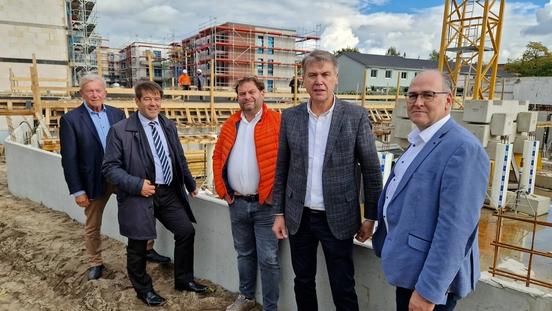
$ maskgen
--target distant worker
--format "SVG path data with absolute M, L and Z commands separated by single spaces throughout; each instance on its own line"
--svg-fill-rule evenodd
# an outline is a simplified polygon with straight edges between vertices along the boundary
M 60 118 L 60 138 L 62 161 L 65 179 L 71 194 L 75 199 L 76 204 L 84 209 L 85 217 L 85 246 L 90 262 L 90 267 L 87 274 L 89 280 L 101 278 L 104 267 L 101 252 L 101 239 L 100 235 L 103 212 L 109 198 L 114 191 L 114 187 L 105 181 L 101 169 L 108 131 L 112 125 L 125 118 L 124 114 L 121 110 L 104 104 L 106 94 L 105 81 L 97 75 L 84 75 L 80 80 L 80 94 L 85 102 Z M 148 260 L 156 262 L 170 262 L 170 258 L 158 254 L 153 248 L 153 241 L 149 241 L 148 246 Z
M 273 194 L 275 217 L 273 231 L 280 240 L 289 237 L 292 264 L 295 275 L 294 288 L 298 311 L 317 310 L 316 277 L 317 250 L 320 243 L 324 253 L 332 296 L 336 310 L 354 311 L 359 309 L 355 287 L 353 257 L 353 236 L 371 235 L 376 217 L 377 200 L 381 191 L 382 181 L 378 156 L 367 110 L 356 105 L 339 100 L 334 93 L 338 78 L 337 60 L 333 54 L 326 51 L 316 50 L 302 58 L 304 85 L 311 98 L 306 102 L 282 112 L 276 173 Z M 364 194 L 364 222 L 361 217 L 357 171 L 363 176 Z
M 191 79 L 186 69 L 183 69 L 178 79 L 178 84 L 182 89 L 183 90 L 190 90 L 191 83 Z
M 156 238 L 156 218 L 174 235 L 174 286 L 176 290 L 203 293 L 208 291 L 207 287 L 195 282 L 193 273 L 195 229 L 192 224 L 195 220 L 190 207 L 184 187 L 193 198 L 197 194 L 196 183 L 190 171 L 180 142 L 175 124 L 160 113 L 163 90 L 159 85 L 151 81 L 143 81 L 135 86 L 135 100 L 138 110 L 126 119 L 114 125 L 109 132 L 105 157 L 102 167 L 102 171 L 108 180 L 117 187 L 119 211 L 118 216 L 120 233 L 128 238 L 127 253 L 127 270 L 129 278 L 139 298 L 147 305 L 152 306 L 163 305 L 166 300 L 154 291 L 152 280 L 146 270 L 146 248 L 147 240 Z
M 194 83 L 197 88 L 197 90 L 202 91 L 205 83 L 205 79 L 202 73 L 202 71 L 201 69 L 197 69 L 196 71 L 196 75 L 194 77 Z M 203 101 L 205 97 L 201 96 L 200 96 L 200 100 Z
M 255 293 L 258 265 L 260 266 L 263 300 L 263 310 L 277 310 L 279 291 L 280 270 L 278 259 L 278 241 L 271 230 L 274 218 L 272 208 L 272 192 L 276 163 L 280 114 L 268 108 L 264 101 L 264 84 L 255 77 L 244 77 L 237 82 L 236 89 L 240 110 L 232 115 L 223 125 L 214 151 L 213 160 L 215 183 L 216 190 L 220 197 L 226 200 L 228 204 L 235 249 L 237 253 L 240 295 L 226 310 L 231 311 L 249 310 L 255 306 Z
M 298 91 L 298 90 L 301 86 L 301 80 L 299 77 L 295 76 L 291 79 L 289 85 L 293 100 L 295 101 L 296 100 L 295 91 L 295 86 L 297 83 L 297 93 Z
M 478 227 L 481 209 L 486 194 L 490 163 L 486 153 L 478 140 L 468 131 L 449 117 L 453 101 L 450 78 L 435 70 L 419 73 L 412 81 L 406 95 L 407 112 L 410 119 L 416 126 L 407 137 L 411 145 L 398 160 L 380 198 L 378 206 L 378 227 L 373 236 L 373 244 L 376 255 L 381 257 L 384 274 L 390 284 L 396 286 L 396 296 L 397 310 L 453 310 L 458 300 L 473 291 L 479 278 Z

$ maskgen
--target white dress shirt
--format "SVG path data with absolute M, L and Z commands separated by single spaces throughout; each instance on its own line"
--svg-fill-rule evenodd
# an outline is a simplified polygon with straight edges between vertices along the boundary
M 157 153 L 154 143 L 152 134 L 152 130 L 149 124 L 151 121 L 155 122 L 156 129 L 158 133 L 166 155 L 168 157 L 170 170 L 172 170 L 172 166 L 171 155 L 168 147 L 166 138 L 164 132 L 159 123 L 158 116 L 153 121 L 145 117 L 138 111 L 138 116 L 146 135 L 151 152 L 153 156 L 155 168 L 155 184 L 165 184 L 161 162 Z
M 446 115 L 446 116 L 421 132 L 418 128 L 413 129 L 408 135 L 409 147 L 397 161 L 393 169 L 394 175 L 392 179 L 390 180 L 385 193 L 385 202 L 383 208 L 383 216 L 387 230 L 389 230 L 387 219 L 387 210 L 389 203 L 393 197 L 396 190 L 404 175 L 404 174 L 410 165 L 425 145 L 444 124 L 450 119 L 450 115 Z
M 228 159 L 228 180 L 231 188 L 241 194 L 248 195 L 257 194 L 258 190 L 259 177 L 259 171 L 256 154 L 254 131 L 256 125 L 260 119 L 262 114 L 262 108 L 251 121 L 247 121 L 242 111 L 241 120 L 239 124 L 235 142 Z
M 326 148 L 333 112 L 335 105 L 335 95 L 334 100 L 329 110 L 318 116 L 311 111 L 311 102 L 307 103 L 307 108 L 309 116 L 308 135 L 308 168 L 305 201 L 305 206 L 315 210 L 325 211 L 323 192 L 322 177 L 324 160 Z

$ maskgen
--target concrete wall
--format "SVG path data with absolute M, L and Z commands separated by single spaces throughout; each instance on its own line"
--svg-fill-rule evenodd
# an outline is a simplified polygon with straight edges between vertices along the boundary
M 7 141 L 5 143 L 9 190 L 15 195 L 43 203 L 46 207 L 66 212 L 70 217 L 83 222 L 83 212 L 74 203 L 68 192 L 62 173 L 61 156 Z M 200 193 L 199 198 L 191 200 L 192 208 L 198 221 L 196 226 L 195 259 L 195 273 L 197 277 L 208 279 L 232 291 L 238 291 L 238 279 L 235 253 L 233 249 L 227 205 L 222 201 Z M 552 310 L 552 294 L 545 295 L 537 289 L 528 289 L 486 276 L 479 284 L 477 290 L 467 298 L 461 301 L 457 310 L 462 311 L 484 310 L 547 311 Z M 354 250 L 354 255 L 357 286 L 356 287 L 361 310 L 394 311 L 394 289 L 386 283 L 378 260 L 370 248 L 358 246 Z M 286 239 L 280 245 L 281 274 L 282 278 L 280 285 L 281 292 L 279 306 L 282 311 L 294 310 L 293 275 L 289 252 L 289 244 Z M 317 267 L 319 272 L 317 278 L 319 307 L 321 311 L 334 310 L 322 253 L 319 248 Z M 102 233 L 122 241 L 126 240 L 119 235 L 116 217 L 116 203 L 113 197 L 105 209 L 102 229 Z M 155 245 L 157 250 L 164 254 L 173 253 L 173 236 L 158 224 L 158 238 Z M 257 296 L 258 301 L 262 301 L 259 290 Z
M 511 91 L 513 94 L 513 98 L 519 100 L 527 100 L 531 102 L 531 104 L 552 105 L 552 88 L 550 87 L 552 83 L 552 77 L 522 77 L 520 78 L 510 78 L 512 90 Z
M 10 85 L 8 72 L 11 67 L 16 76 L 25 76 L 30 77 L 29 67 L 33 52 L 39 61 L 61 61 L 65 64 L 45 65 L 39 65 L 39 77 L 58 78 L 66 79 L 68 75 L 68 55 L 65 4 L 65 0 L 39 0 L 33 1 L 1 0 L 0 5 L 0 51 L 0 91 L 9 89 Z

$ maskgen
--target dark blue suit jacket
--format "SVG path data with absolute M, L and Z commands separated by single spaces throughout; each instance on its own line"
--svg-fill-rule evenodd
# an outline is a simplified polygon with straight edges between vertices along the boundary
M 105 180 L 101 173 L 101 167 L 104 155 L 104 151 L 99 136 L 88 111 L 83 103 L 78 107 L 62 116 L 60 120 L 60 138 L 62 161 L 65 179 L 71 194 L 81 190 L 85 191 L 89 199 L 94 199 L 103 195 L 105 188 Z M 124 114 L 121 110 L 104 104 L 110 125 L 112 125 L 125 118 Z

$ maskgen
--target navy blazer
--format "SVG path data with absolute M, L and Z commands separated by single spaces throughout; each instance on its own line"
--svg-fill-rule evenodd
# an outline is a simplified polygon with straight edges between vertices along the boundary
M 448 291 L 463 297 L 474 289 L 480 274 L 477 231 L 480 214 L 487 188 L 490 166 L 490 162 L 485 151 L 477 139 L 468 131 L 450 118 L 426 144 L 407 169 L 389 203 L 387 210 L 388 231 L 383 221 L 383 209 L 387 184 L 378 203 L 378 227 L 373 237 L 373 244 L 376 255 L 381 257 L 384 274 L 391 285 L 415 290 L 425 298 L 436 304 L 445 304 Z M 394 179 L 392 174 L 387 181 Z
M 62 163 L 65 179 L 69 189 L 69 193 L 72 194 L 78 191 L 85 191 L 89 199 L 93 199 L 103 196 L 105 189 L 105 180 L 101 173 L 101 167 L 104 155 L 104 151 L 99 136 L 84 102 L 83 104 L 62 116 L 60 120 L 60 139 Z M 125 118 L 124 112 L 112 106 L 104 105 L 106 111 L 110 126 Z

